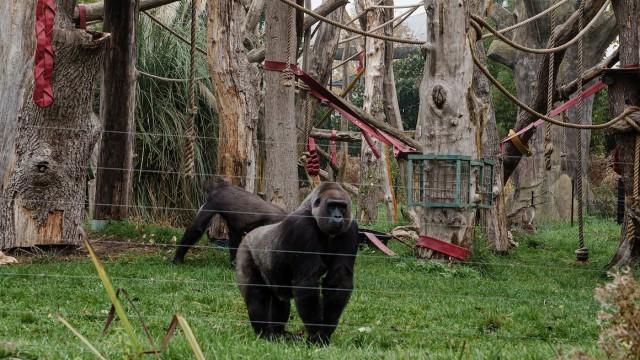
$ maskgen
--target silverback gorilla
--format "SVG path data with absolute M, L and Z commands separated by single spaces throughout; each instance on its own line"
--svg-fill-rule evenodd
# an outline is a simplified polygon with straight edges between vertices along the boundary
M 230 258 L 232 265 L 235 261 L 236 253 L 243 236 L 250 231 L 260 226 L 276 223 L 283 220 L 287 214 L 285 210 L 271 203 L 265 201 L 258 196 L 228 182 L 220 177 L 214 177 L 207 185 L 207 199 L 200 209 L 191 224 L 187 227 L 178 247 L 173 262 L 178 263 L 183 262 L 186 253 L 201 237 L 208 227 L 213 216 L 218 213 L 226 220 L 229 231 Z
M 285 328 L 290 312 L 290 298 L 294 299 L 297 310 L 305 326 L 309 342 L 317 344 L 328 344 L 353 289 L 353 272 L 358 243 L 358 227 L 351 217 L 351 201 L 349 195 L 337 183 L 321 183 L 303 202 L 298 208 L 281 222 L 257 228 L 246 235 L 238 251 L 236 267 L 236 280 L 246 304 L 250 321 L 257 336 L 273 339 L 287 334 Z

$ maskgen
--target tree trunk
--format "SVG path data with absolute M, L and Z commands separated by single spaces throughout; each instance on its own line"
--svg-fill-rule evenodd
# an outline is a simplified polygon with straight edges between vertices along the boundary
M 489 209 L 480 209 L 480 220 L 484 231 L 487 237 L 489 247 L 499 252 L 506 252 L 510 247 L 507 230 L 507 224 L 505 202 L 504 185 L 502 182 L 502 160 L 499 149 L 499 138 L 495 115 L 490 92 L 490 84 L 488 80 L 481 71 L 475 68 L 473 78 L 473 89 L 480 102 L 478 107 L 480 124 L 482 151 L 483 158 L 492 160 L 494 163 L 494 177 L 492 181 L 493 187 L 489 190 L 493 193 L 487 195 L 493 197 L 493 206 Z M 483 41 L 480 41 L 475 44 L 477 57 L 484 63 L 486 63 L 486 58 Z
M 33 81 L 33 56 L 35 49 L 36 39 L 33 33 L 35 18 L 35 0 L 12 0 L 0 2 L 0 61 L 3 65 L 0 70 L 0 193 L 8 183 L 11 168 L 14 161 L 14 142 L 19 110 L 23 107 L 22 101 L 29 83 Z
M 296 128 L 294 90 L 293 82 L 283 82 L 285 74 L 280 72 L 268 71 L 264 74 L 265 84 L 265 113 L 265 183 L 267 200 L 280 205 L 289 211 L 293 210 L 298 206 L 299 188 L 297 166 Z M 265 58 L 272 61 L 295 62 L 297 49 L 296 40 L 295 12 L 287 5 L 279 1 L 269 1 L 266 6 L 266 18 L 265 41 L 266 53 Z
M 619 247 L 607 266 L 611 268 L 617 268 L 636 265 L 640 262 L 640 242 L 639 238 L 640 228 L 634 225 L 632 231 L 628 232 L 625 226 L 637 217 L 640 212 L 640 203 L 638 197 L 638 188 L 634 189 L 634 168 L 640 160 L 634 150 L 640 140 L 640 134 L 636 132 L 616 133 L 616 141 L 619 151 L 619 159 L 623 174 L 625 187 L 625 199 L 628 209 L 625 213 L 625 219 L 621 234 Z M 640 64 L 640 5 L 637 0 L 617 0 L 612 3 L 619 31 L 620 67 L 631 66 Z M 609 98 L 613 114 L 619 114 L 629 106 L 640 106 L 640 89 L 638 85 L 638 75 L 622 75 L 610 76 L 614 82 L 609 88 Z
M 382 197 L 385 186 L 386 171 L 385 167 L 386 155 L 382 154 L 383 148 L 380 142 L 372 138 L 370 144 L 362 140 L 361 153 L 360 180 L 358 210 L 358 221 L 363 224 L 375 223 L 378 215 L 378 204 Z M 385 70 L 384 66 L 385 52 L 385 41 L 372 38 L 366 38 L 365 43 L 366 63 L 363 99 L 363 110 L 379 121 L 384 121 L 384 82 Z M 376 27 L 385 22 L 385 11 L 381 9 L 373 9 L 368 12 L 366 18 L 366 30 Z M 372 0 L 360 0 L 362 10 L 373 6 L 376 2 Z M 371 146 L 377 148 L 377 152 L 383 155 L 379 160 L 374 155 Z
M 425 6 L 427 17 L 427 34 L 428 52 L 426 56 L 423 80 L 420 86 L 420 105 L 416 133 L 416 137 L 422 145 L 424 154 L 453 155 L 469 156 L 473 159 L 480 157 L 478 138 L 480 125 L 475 115 L 477 99 L 472 87 L 473 67 L 467 30 L 474 32 L 468 25 L 467 12 L 471 2 L 452 2 L 445 0 L 425 0 Z M 475 224 L 475 210 L 465 207 L 459 208 L 418 208 L 420 233 L 447 242 L 471 249 L 473 241 L 473 231 Z M 456 179 L 450 176 L 449 165 L 441 162 L 430 162 L 424 167 L 429 169 L 427 176 L 429 183 L 425 185 L 426 192 L 451 186 Z M 419 247 L 416 254 L 421 257 L 430 257 L 434 255 L 431 250 Z M 471 195 L 461 191 L 462 199 Z M 469 175 L 470 168 L 462 171 Z M 475 189 L 471 186 L 472 194 Z
M 4 87 L 8 79 L 2 78 L 3 94 L 18 101 L 13 117 L 4 118 L 9 126 L 5 130 L 4 136 L 13 145 L 7 149 L 9 162 L 3 164 L 2 197 L 0 204 L 0 248 L 6 248 L 53 244 L 78 244 L 84 236 L 82 225 L 85 213 L 87 171 L 92 151 L 98 136 L 98 131 L 90 120 L 93 89 L 109 37 L 101 34 L 90 34 L 82 30 L 75 30 L 70 19 L 75 1 L 58 0 L 53 40 L 55 55 L 55 67 L 53 79 L 54 104 L 47 108 L 40 108 L 32 102 L 33 82 L 33 71 L 30 62 L 34 50 L 33 37 L 34 1 L 18 5 L 13 3 L 8 6 L 21 12 L 3 12 L 1 16 L 8 17 L 1 26 L 10 22 L 8 18 L 13 15 L 13 24 L 22 24 L 21 34 L 13 38 L 11 47 L 15 52 L 9 55 L 16 65 L 16 84 L 22 82 L 26 87 L 16 86 Z
M 253 32 L 254 28 L 245 28 L 244 18 L 246 14 L 241 3 L 231 0 L 208 1 L 209 22 L 207 27 L 208 35 L 208 61 L 212 82 L 212 86 L 217 99 L 219 127 L 218 158 L 218 173 L 229 178 L 233 184 L 243 187 L 248 191 L 253 192 L 255 188 L 256 174 L 256 129 L 258 122 L 260 106 L 262 101 L 261 90 L 262 75 L 256 65 L 249 62 L 243 44 L 248 32 Z
M 112 34 L 111 46 L 107 52 L 104 62 L 100 112 L 104 131 L 101 139 L 96 182 L 95 208 L 94 217 L 101 220 L 114 219 L 126 219 L 128 215 L 130 195 L 132 191 L 132 172 L 135 131 L 135 105 L 137 76 L 136 67 L 136 37 L 138 12 L 137 1 L 106 0 L 104 4 L 104 31 Z

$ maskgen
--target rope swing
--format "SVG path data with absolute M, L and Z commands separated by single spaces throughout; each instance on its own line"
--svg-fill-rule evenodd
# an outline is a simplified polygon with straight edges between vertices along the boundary
M 197 50 L 196 47 L 197 23 L 197 0 L 192 0 L 191 7 L 191 32 L 190 55 L 189 84 L 188 82 L 188 116 L 185 133 L 186 133 L 186 140 L 184 154 L 184 167 L 182 172 L 189 178 L 193 178 L 195 173 L 195 119 L 198 110 L 196 105 L 195 84 L 195 71 L 196 63 L 195 54 Z
M 577 261 L 582 262 L 587 262 L 589 255 L 588 248 L 585 247 L 584 234 L 584 218 L 583 214 L 584 208 L 584 192 L 583 185 L 584 181 L 583 154 L 584 147 L 582 139 L 582 129 L 577 129 L 577 158 L 578 164 L 576 176 L 577 178 L 576 184 L 578 196 L 578 229 L 579 247 L 575 252 Z M 578 41 L 578 74 L 583 74 L 583 54 L 584 52 L 583 39 L 581 36 Z M 579 96 L 577 106 L 577 123 L 582 124 L 584 116 L 584 100 Z M 583 29 L 585 0 L 580 0 L 579 10 L 578 27 L 580 33 Z M 582 81 L 578 85 L 578 93 L 582 92 L 583 88 Z

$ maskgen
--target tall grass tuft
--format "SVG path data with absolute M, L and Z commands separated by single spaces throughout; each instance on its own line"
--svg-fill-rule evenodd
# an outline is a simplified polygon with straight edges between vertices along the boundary
M 185 179 L 180 172 L 183 166 L 188 116 L 188 82 L 168 82 L 150 78 L 141 74 L 138 80 L 138 94 L 136 114 L 136 156 L 134 160 L 134 173 L 133 186 L 135 207 L 132 215 L 148 222 L 182 225 L 191 218 L 204 197 L 203 185 L 216 168 L 216 160 L 218 127 L 216 115 L 196 88 L 198 111 L 195 121 L 196 140 L 195 145 L 195 175 L 193 179 Z M 190 47 L 153 22 L 141 13 L 138 29 L 137 64 L 139 70 L 167 78 L 188 79 Z M 164 23 L 188 39 L 190 38 L 190 15 L 188 2 L 182 2 L 171 11 L 164 10 L 161 17 Z M 206 57 L 197 52 L 197 65 L 196 76 L 208 76 Z M 199 17 L 198 47 L 205 48 L 206 35 L 204 16 Z M 209 79 L 202 80 L 209 90 L 211 86 Z

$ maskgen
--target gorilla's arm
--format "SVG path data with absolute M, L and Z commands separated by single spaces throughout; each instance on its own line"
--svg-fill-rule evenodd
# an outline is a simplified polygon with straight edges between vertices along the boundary
M 316 341 L 322 330 L 322 305 L 320 288 L 321 266 L 321 261 L 318 255 L 300 256 L 295 267 L 296 271 L 292 280 L 292 291 L 297 310 L 305 326 L 310 341 Z
M 323 314 L 322 342 L 327 342 L 336 328 L 342 313 L 348 302 L 354 286 L 353 282 L 354 268 L 357 249 L 358 237 L 358 229 L 354 222 L 350 231 L 340 236 L 334 240 L 342 245 L 336 255 L 332 255 L 333 259 L 322 282 Z
M 178 247 L 177 248 L 173 262 L 177 264 L 184 262 L 184 258 L 189 248 L 195 244 L 199 240 L 206 230 L 211 220 L 215 214 L 215 209 L 211 201 L 207 201 L 199 210 L 193 222 L 187 227 Z

